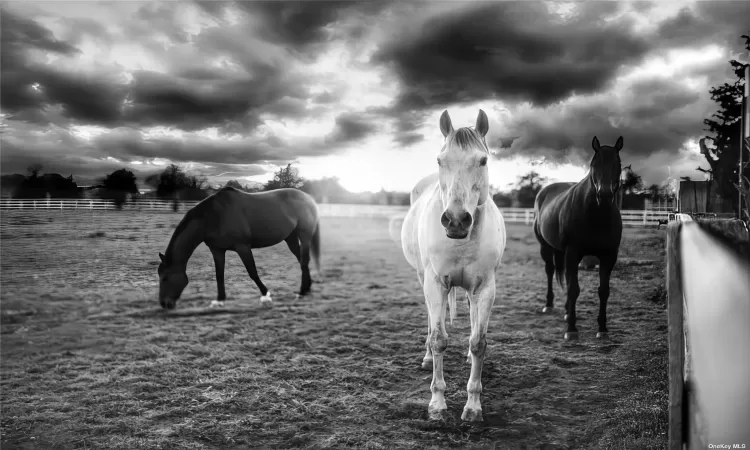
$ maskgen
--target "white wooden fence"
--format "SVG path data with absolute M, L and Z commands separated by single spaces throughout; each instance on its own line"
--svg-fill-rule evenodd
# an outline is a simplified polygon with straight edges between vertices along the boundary
M 681 214 L 667 228 L 667 262 L 669 369 L 669 450 L 719 448 L 745 448 L 750 442 L 750 322 L 750 266 L 722 245 L 687 215 Z M 744 241 L 748 241 L 748 233 L 735 221 L 716 221 L 716 226 L 728 233 L 744 236 Z
M 86 199 L 0 199 L 0 210 L 116 210 L 115 203 L 110 200 Z M 390 217 L 400 214 L 405 214 L 409 207 L 404 206 L 351 204 L 326 204 L 318 204 L 321 216 L 330 217 Z M 664 221 L 668 220 L 670 214 L 666 211 L 638 210 L 623 210 L 621 213 L 624 226 L 656 226 L 660 220 Z M 137 199 L 136 201 L 125 203 L 122 209 L 126 211 L 159 211 L 168 212 L 173 211 L 174 201 L 155 199 Z M 530 208 L 500 208 L 506 222 L 532 224 L 534 220 L 534 210 Z M 197 201 L 180 201 L 177 211 L 183 213 L 197 204 Z

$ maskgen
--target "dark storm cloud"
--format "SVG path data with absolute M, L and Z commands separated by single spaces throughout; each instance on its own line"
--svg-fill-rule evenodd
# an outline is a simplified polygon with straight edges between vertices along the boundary
M 130 87 L 125 114 L 125 121 L 145 126 L 158 125 L 172 125 L 187 130 L 194 130 L 228 122 L 242 117 L 251 107 L 261 105 L 269 99 L 263 95 L 254 98 L 253 95 L 263 91 L 253 86 L 252 80 L 223 80 L 215 78 L 208 83 L 203 80 L 188 79 L 149 71 L 133 72 L 134 79 Z
M 545 156 L 553 161 L 563 161 L 569 158 L 584 160 L 590 158 L 592 137 L 597 136 L 603 144 L 612 145 L 620 135 L 624 137 L 623 161 L 634 162 L 634 169 L 644 158 L 653 153 L 663 151 L 676 152 L 690 138 L 702 135 L 702 121 L 714 107 L 708 98 L 669 80 L 659 79 L 641 81 L 630 86 L 621 96 L 630 102 L 618 104 L 604 97 L 580 100 L 563 108 L 552 107 L 542 112 L 531 110 L 515 115 L 505 131 L 506 135 L 495 137 L 491 144 L 505 149 L 498 155 L 503 158 L 518 155 L 533 157 Z
M 750 34 L 750 2 L 740 1 L 698 1 L 692 7 L 685 7 L 672 17 L 667 19 L 658 26 L 658 36 L 661 41 L 662 45 L 691 47 L 711 43 L 722 45 L 728 44 L 732 47 L 741 45 L 742 41 L 739 36 Z
M 408 147 L 412 145 L 422 141 L 425 139 L 424 135 L 420 133 L 410 132 L 400 132 L 400 133 L 395 134 L 393 141 L 403 147 Z
M 323 0 L 319 1 L 277 1 L 257 2 L 241 1 L 236 4 L 250 15 L 259 18 L 259 35 L 268 41 L 290 45 L 298 48 L 302 48 L 330 40 L 333 36 L 333 31 L 330 25 L 337 24 L 343 18 L 358 15 L 370 16 L 376 14 L 389 5 L 392 1 L 352 1 Z
M 39 50 L 64 55 L 72 55 L 80 52 L 75 47 L 65 42 L 55 39 L 51 32 L 34 21 L 20 17 L 9 11 L 3 9 L 1 17 L 2 34 L 0 43 L 1 47 L 0 102 L 3 112 L 11 114 L 11 118 L 18 116 L 46 123 L 42 110 L 52 105 L 62 105 L 65 116 L 97 124 L 110 124 L 117 120 L 122 100 L 126 92 L 123 86 L 104 74 L 81 75 L 57 71 L 53 65 L 41 64 L 32 59 L 32 51 Z
M 190 161 L 198 163 L 247 164 L 263 163 L 270 161 L 284 161 L 292 158 L 286 147 L 284 142 L 278 139 L 248 139 L 235 141 L 223 140 L 214 140 L 197 137 L 182 139 L 165 137 L 157 138 L 144 138 L 140 132 L 131 128 L 119 128 L 95 139 L 93 144 L 99 154 L 127 160 L 136 160 L 162 158 L 177 162 L 186 162 Z
M 615 76 L 622 65 L 639 61 L 650 48 L 647 41 L 631 33 L 627 23 L 615 21 L 605 22 L 602 17 L 620 7 L 612 2 L 577 3 L 577 13 L 564 22 L 542 3 L 498 2 L 473 5 L 429 18 L 420 26 L 406 27 L 392 36 L 373 57 L 373 62 L 389 64 L 401 79 L 402 92 L 398 102 L 399 109 L 410 110 L 439 105 L 468 102 L 496 97 L 511 101 L 528 101 L 541 107 L 566 99 L 573 93 L 591 93 L 602 89 Z
M 370 118 L 366 116 L 353 113 L 343 113 L 336 117 L 334 130 L 326 137 L 326 143 L 338 145 L 360 141 L 372 134 L 378 129 L 372 122 Z
M 18 120 L 30 120 L 40 124 L 54 122 L 49 116 L 50 109 L 60 108 L 63 112 L 57 116 L 81 123 L 109 126 L 172 126 L 186 130 L 217 126 L 223 131 L 247 133 L 260 123 L 259 115 L 267 111 L 278 116 L 288 114 L 292 117 L 299 117 L 305 113 L 301 101 L 309 95 L 306 77 L 295 69 L 292 61 L 285 57 L 284 50 L 242 35 L 245 31 L 242 27 L 209 29 L 195 37 L 190 51 L 178 46 L 163 51 L 162 59 L 170 73 L 159 73 L 145 70 L 132 72 L 133 80 L 126 85 L 121 67 L 112 66 L 111 73 L 84 71 L 72 72 L 32 57 L 32 49 L 72 56 L 79 52 L 74 46 L 58 39 L 47 29 L 36 22 L 3 10 L 2 19 L 2 69 L 0 102 L 3 112 Z M 184 41 L 182 32 L 174 25 L 173 14 L 167 6 L 147 5 L 139 9 L 134 20 L 127 22 L 126 32 L 141 34 L 141 44 L 150 42 L 149 23 L 174 42 Z M 205 63 L 204 55 L 214 56 L 223 55 L 240 66 L 231 70 Z M 91 31 L 101 37 L 103 29 L 95 27 Z

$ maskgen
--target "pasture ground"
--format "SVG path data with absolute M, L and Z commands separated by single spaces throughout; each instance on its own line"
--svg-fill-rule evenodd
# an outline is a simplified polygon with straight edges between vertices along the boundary
M 323 279 L 316 278 L 313 296 L 295 301 L 300 275 L 296 261 L 284 244 L 255 252 L 259 273 L 274 295 L 273 307 L 260 307 L 258 292 L 235 253 L 227 253 L 227 307 L 221 311 L 206 308 L 216 291 L 212 259 L 205 245 L 198 248 L 187 269 L 191 281 L 174 311 L 164 311 L 158 306 L 156 265 L 182 213 L 3 211 L 0 226 L 2 288 L 1 448 L 99 448 L 116 449 L 159 448 L 515 448 L 628 449 L 665 448 L 667 443 L 667 322 L 663 297 L 663 231 L 626 228 L 620 258 L 613 276 L 609 312 L 610 342 L 595 340 L 598 274 L 582 271 L 578 306 L 580 342 L 564 343 L 560 288 L 556 288 L 558 315 L 541 315 L 546 280 L 531 226 L 508 224 L 508 247 L 498 274 L 498 295 L 490 322 L 483 378 L 484 424 L 471 425 L 460 422 L 469 372 L 465 359 L 469 335 L 468 308 L 460 293 L 457 320 L 448 330 L 450 343 L 445 360 L 446 396 L 451 417 L 437 423 L 426 419 L 431 373 L 420 369 L 426 330 L 426 309 L 415 274 L 389 236 L 387 219 L 323 218 Z

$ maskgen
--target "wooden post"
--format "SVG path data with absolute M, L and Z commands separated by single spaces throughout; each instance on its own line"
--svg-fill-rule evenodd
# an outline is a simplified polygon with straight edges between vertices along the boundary
M 683 295 L 681 283 L 681 271 L 679 241 L 679 235 L 682 224 L 679 220 L 668 224 L 666 241 L 667 253 L 667 282 L 668 338 L 669 360 L 668 379 L 669 389 L 668 450 L 682 450 L 684 438 L 683 430 L 684 396 L 684 366 L 685 356 L 684 352 L 683 313 Z
M 643 212 L 643 218 L 642 222 L 644 227 L 647 225 L 647 215 L 648 211 L 644 209 Z

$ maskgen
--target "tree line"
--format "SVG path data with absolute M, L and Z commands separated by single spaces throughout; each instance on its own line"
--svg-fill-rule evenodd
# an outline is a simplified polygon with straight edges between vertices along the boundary
M 267 183 L 243 186 L 238 180 L 229 180 L 223 187 L 230 187 L 247 192 L 268 191 L 281 188 L 296 188 L 308 193 L 320 203 L 379 204 L 392 205 L 409 205 L 410 197 L 408 192 L 395 192 L 389 191 L 353 193 L 344 188 L 337 177 L 327 177 L 316 180 L 308 180 L 300 176 L 298 171 L 291 163 L 278 169 Z M 145 177 L 144 183 L 154 188 L 152 194 L 155 198 L 172 200 L 176 208 L 180 200 L 201 200 L 209 195 L 211 190 L 205 176 L 190 173 L 178 165 L 171 164 L 160 173 Z M 71 176 L 66 178 L 58 174 L 41 174 L 42 165 L 29 166 L 27 176 L 14 175 L 23 178 L 13 190 L 12 198 L 79 198 L 84 194 Z M 134 199 L 139 196 L 138 181 L 135 173 L 123 168 L 115 171 L 99 179 L 94 187 L 96 197 L 114 201 L 119 208 L 129 199 Z M 531 171 L 517 179 L 509 192 L 501 192 L 493 187 L 493 201 L 500 207 L 510 207 L 529 208 L 533 206 L 536 195 L 547 180 L 535 171 Z M 644 190 L 640 176 L 628 168 L 622 184 L 626 200 L 623 206 L 628 207 L 628 198 L 648 196 L 655 200 L 667 195 L 655 184 Z

